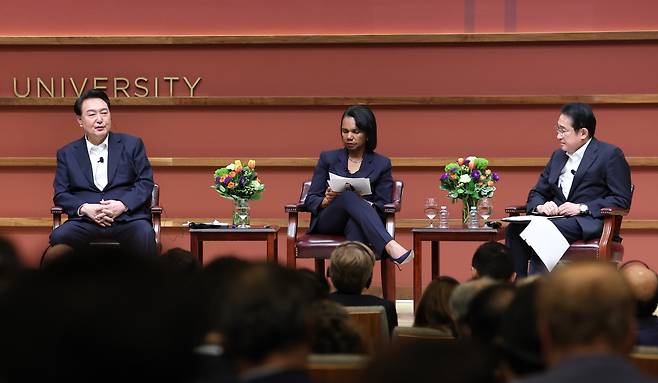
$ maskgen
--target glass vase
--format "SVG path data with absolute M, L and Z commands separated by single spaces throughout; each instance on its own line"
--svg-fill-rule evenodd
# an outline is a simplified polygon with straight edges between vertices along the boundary
M 242 228 L 250 228 L 250 208 L 248 199 L 236 198 L 234 201 L 234 207 L 232 217 L 232 223 L 235 227 Z
M 468 227 L 468 223 L 470 219 L 470 211 L 472 206 L 478 207 L 477 206 L 477 202 L 476 200 L 468 199 L 463 199 L 462 222 L 464 228 Z

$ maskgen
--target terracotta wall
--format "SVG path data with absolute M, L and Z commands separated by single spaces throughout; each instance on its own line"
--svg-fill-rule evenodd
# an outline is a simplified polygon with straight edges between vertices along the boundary
M 110 77 L 160 77 L 170 75 L 202 78 L 196 96 L 351 96 L 436 96 L 654 94 L 658 88 L 655 69 L 658 65 L 658 42 L 603 42 L 423 44 L 145 45 L 0 45 L 0 98 L 12 99 L 12 76 L 24 82 L 26 77 L 59 78 Z M 71 1 L 51 7 L 31 7 L 24 2 L 4 1 L 0 6 L 0 42 L 4 36 L 263 34 L 387 34 L 465 32 L 658 30 L 658 3 L 651 1 L 504 1 L 292 1 L 191 1 L 182 9 L 179 1 L 114 2 L 90 8 L 86 2 Z M 114 129 L 143 137 L 151 157 L 316 157 L 321 150 L 339 147 L 338 122 L 343 106 L 117 106 L 113 108 Z M 556 146 L 554 126 L 560 105 L 467 105 L 374 106 L 380 127 L 379 152 L 394 157 L 455 157 L 473 154 L 492 157 L 547 157 Z M 81 135 L 69 106 L 0 106 L 0 157 L 53 157 L 57 148 Z M 209 189 L 213 167 L 155 167 L 155 179 L 161 186 L 165 217 L 227 217 L 231 206 Z M 598 137 L 621 146 L 629 157 L 657 157 L 655 141 L 658 108 L 651 104 L 597 104 Z M 46 217 L 51 204 L 53 168 L 1 166 L 0 217 Z M 256 217 L 284 219 L 283 205 L 295 199 L 301 182 L 310 177 L 312 167 L 262 167 L 260 175 L 268 187 L 263 199 L 252 205 Z M 423 199 L 432 195 L 448 203 L 438 185 L 439 167 L 395 167 L 394 176 L 406 182 L 402 219 L 421 219 Z M 495 215 L 501 216 L 505 205 L 522 202 L 541 168 L 535 167 L 509 167 L 498 170 L 502 177 L 495 200 Z M 652 194 L 655 167 L 634 167 L 632 176 L 637 188 L 630 220 L 658 220 L 658 211 Z M 33 266 L 47 243 L 47 227 L 1 227 L 0 231 L 16 241 L 26 261 Z M 442 272 L 463 279 L 468 278 L 473 244 L 449 244 L 442 248 Z M 640 258 L 658 268 L 658 261 L 649 255 L 656 233 L 653 229 L 624 231 L 627 259 Z M 259 244 L 210 245 L 210 254 L 230 252 L 257 259 L 264 249 Z M 189 247 L 187 232 L 178 228 L 164 228 L 164 247 Z M 398 274 L 398 284 L 406 292 L 411 284 L 411 267 Z M 409 229 L 398 232 L 401 243 L 411 246 Z M 280 258 L 285 259 L 284 235 L 281 231 Z M 459 206 L 450 206 L 452 216 L 457 218 Z M 176 85 L 180 96 L 185 88 L 180 80 Z M 66 97 L 74 95 L 68 87 Z

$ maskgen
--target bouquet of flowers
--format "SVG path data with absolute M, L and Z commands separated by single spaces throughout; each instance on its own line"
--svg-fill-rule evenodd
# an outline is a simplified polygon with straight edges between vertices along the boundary
M 240 160 L 236 161 L 216 170 L 214 174 L 215 183 L 212 187 L 224 198 L 236 200 L 260 200 L 261 194 L 264 190 L 265 186 L 259 179 L 255 170 L 256 164 L 254 160 L 249 160 L 246 167 L 243 166 Z
M 489 161 L 484 158 L 478 158 L 474 156 L 470 156 L 465 159 L 460 157 L 456 162 L 452 162 L 446 165 L 443 173 L 440 178 L 440 189 L 447 191 L 449 196 L 454 203 L 458 199 L 462 200 L 464 204 L 465 215 L 466 217 L 471 206 L 476 206 L 478 202 L 481 198 L 493 197 L 496 187 L 493 185 L 501 179 L 496 173 L 491 171 L 488 167 Z

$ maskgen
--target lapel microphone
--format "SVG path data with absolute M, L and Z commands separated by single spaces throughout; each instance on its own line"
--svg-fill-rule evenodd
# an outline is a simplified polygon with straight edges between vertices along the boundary
M 98 161 L 98 163 L 104 163 L 104 158 L 101 156 Z M 573 169 L 572 172 L 574 172 Z
M 576 170 L 572 169 L 571 172 L 571 174 L 575 176 L 576 172 Z M 102 156 L 100 161 L 101 163 L 102 161 Z

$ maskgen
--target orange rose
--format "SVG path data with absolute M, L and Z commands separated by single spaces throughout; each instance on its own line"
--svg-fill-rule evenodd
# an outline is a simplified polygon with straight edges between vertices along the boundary
M 235 183 L 233 182 L 229 182 L 227 186 L 230 190 L 231 189 L 235 187 Z
M 242 166 L 236 166 L 235 168 L 235 172 L 237 173 L 241 172 L 242 168 Z
M 230 176 L 232 178 L 234 178 L 236 175 L 236 171 L 232 171 L 227 175 Z
M 248 167 L 253 170 L 255 168 L 256 164 L 255 159 L 254 161 L 253 159 L 248 161 Z
M 468 165 L 469 169 L 471 169 L 471 170 L 475 169 L 476 165 L 474 161 L 470 161 Z
M 487 185 L 489 186 L 493 186 L 494 185 L 494 181 L 488 181 Z
M 220 177 L 220 182 L 223 183 L 226 179 L 226 177 L 228 176 L 224 175 Z
M 458 158 L 457 161 L 458 165 L 461 165 L 459 166 L 463 165 L 464 161 L 464 159 L 462 158 Z
M 451 179 L 455 180 L 457 179 L 457 175 L 453 173 L 453 174 L 450 175 Z

